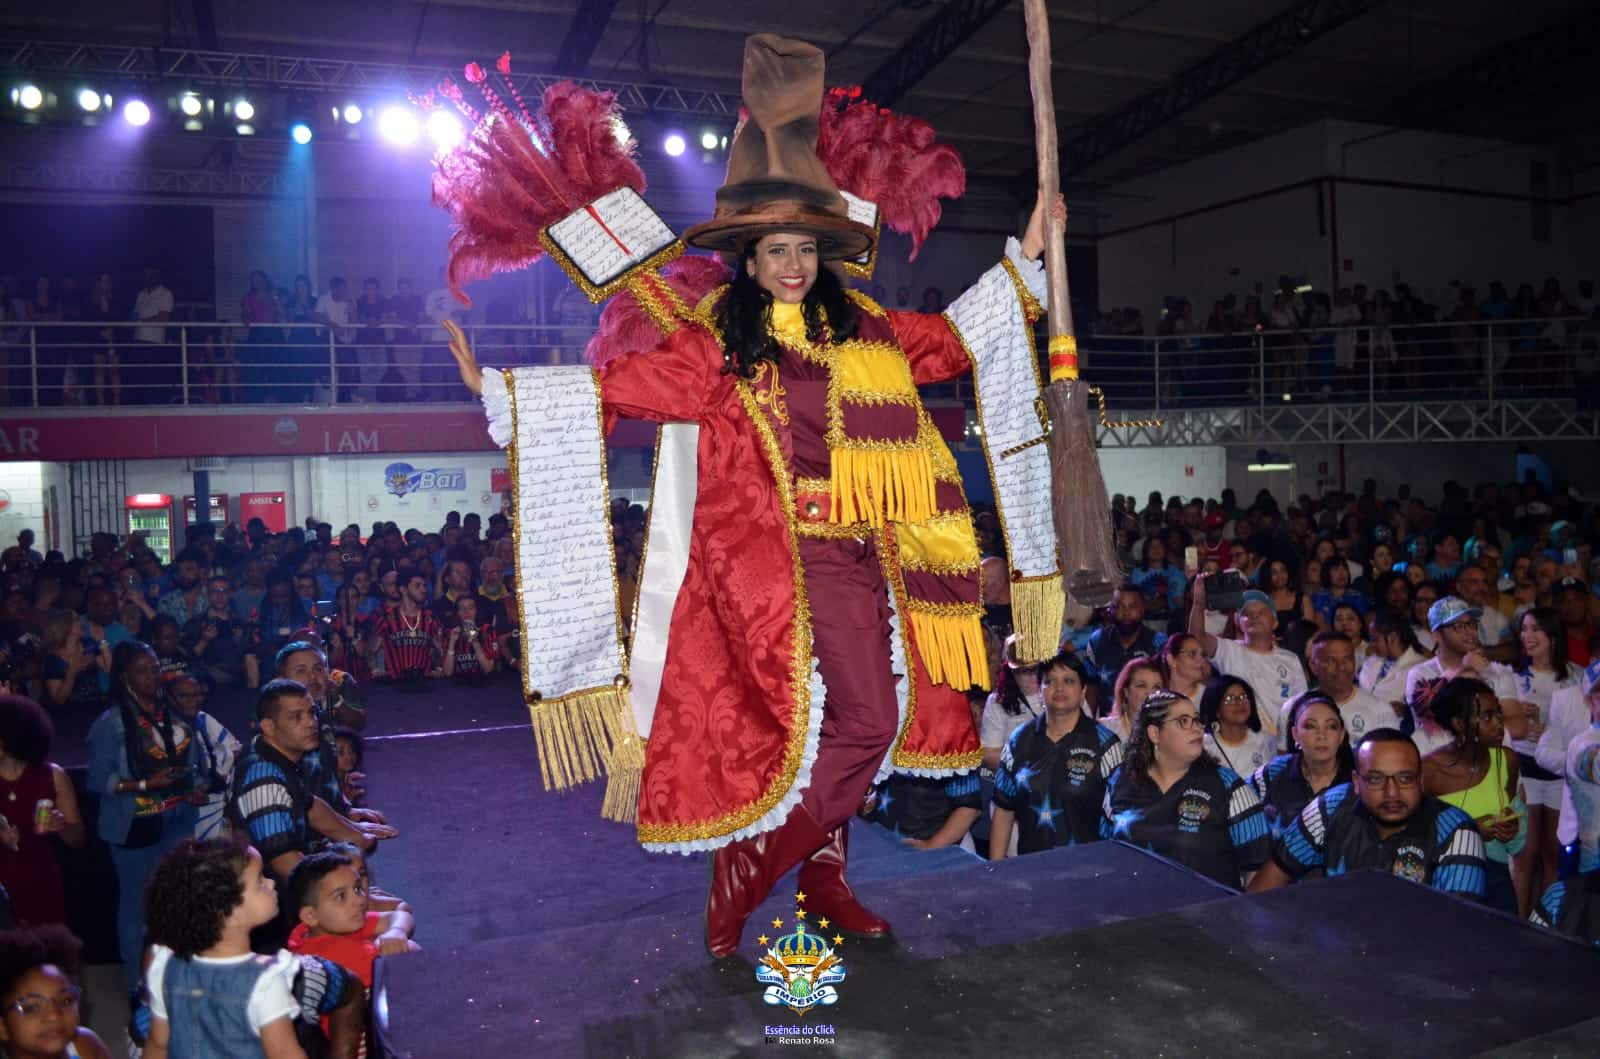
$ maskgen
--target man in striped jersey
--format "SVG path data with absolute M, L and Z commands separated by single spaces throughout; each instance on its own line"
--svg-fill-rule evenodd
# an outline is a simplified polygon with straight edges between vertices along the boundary
M 441 635 L 442 629 L 437 616 L 425 606 L 428 593 L 427 579 L 421 574 L 412 572 L 405 579 L 398 604 L 387 608 L 377 622 L 376 631 L 383 649 L 387 678 L 398 681 L 413 680 L 439 674 L 439 660 L 442 655 Z
M 351 842 L 369 851 L 377 840 L 394 836 L 394 828 L 378 823 L 356 823 L 334 811 L 319 794 L 314 776 L 307 772 L 306 758 L 317 753 L 322 743 L 315 708 L 303 684 L 280 677 L 262 688 L 255 707 L 259 733 L 235 766 L 227 813 L 236 834 L 246 834 L 272 875 L 282 880 L 302 858 L 319 846 L 324 838 Z
M 1420 755 L 1411 739 L 1394 729 L 1384 728 L 1367 734 L 1357 749 L 1357 766 L 1351 783 L 1329 788 L 1312 801 L 1278 839 L 1271 858 L 1250 882 L 1250 893 L 1284 886 L 1319 867 L 1330 877 L 1373 867 L 1442 891 L 1483 899 L 1485 892 L 1484 846 L 1473 819 L 1462 811 L 1422 792 Z

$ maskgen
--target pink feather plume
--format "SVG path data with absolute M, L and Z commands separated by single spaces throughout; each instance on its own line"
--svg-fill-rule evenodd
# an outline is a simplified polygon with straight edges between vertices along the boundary
M 828 93 L 822 109 L 817 152 L 838 188 L 877 204 L 883 225 L 912 238 L 912 261 L 942 214 L 941 198 L 957 198 L 965 192 L 966 178 L 963 162 L 954 147 L 936 143 L 933 126 L 921 119 L 891 112 L 860 98 L 860 88 L 835 88 Z

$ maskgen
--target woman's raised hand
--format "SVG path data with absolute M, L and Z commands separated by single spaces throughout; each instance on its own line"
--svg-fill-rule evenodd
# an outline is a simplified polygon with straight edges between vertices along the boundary
M 449 348 L 456 361 L 462 382 L 475 395 L 481 395 L 483 370 L 469 346 L 466 337 L 460 328 L 454 321 L 447 319 L 440 322 L 450 336 Z

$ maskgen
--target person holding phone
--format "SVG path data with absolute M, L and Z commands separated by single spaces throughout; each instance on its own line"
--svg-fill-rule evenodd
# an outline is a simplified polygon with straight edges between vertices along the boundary
M 1284 702 L 1306 691 L 1308 686 L 1304 669 L 1298 656 L 1276 644 L 1277 614 L 1272 598 L 1259 590 L 1252 589 L 1242 593 L 1235 619 L 1241 635 L 1237 640 L 1221 639 L 1207 630 L 1206 620 L 1208 586 L 1213 578 L 1203 574 L 1194 583 L 1188 631 L 1197 638 L 1218 672 L 1246 681 L 1254 692 L 1261 730 L 1276 739 L 1279 731 L 1279 713 Z
M 154 650 L 142 641 L 130 640 L 118 646 L 112 654 L 112 702 L 89 729 L 88 789 L 99 797 L 97 832 L 109 848 L 119 887 L 118 940 L 129 993 L 138 986 L 144 930 L 143 887 L 161 857 L 185 838 L 193 838 L 197 813 L 193 785 L 197 746 L 192 726 L 176 711 L 165 707 L 160 692 L 159 664 Z

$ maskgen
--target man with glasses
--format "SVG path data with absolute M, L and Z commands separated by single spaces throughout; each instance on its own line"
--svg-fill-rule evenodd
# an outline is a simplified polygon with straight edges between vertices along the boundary
M 1249 893 L 1282 887 L 1320 868 L 1328 877 L 1374 868 L 1444 891 L 1482 899 L 1485 893 L 1484 845 L 1474 820 L 1463 811 L 1422 792 L 1421 757 L 1412 741 L 1397 730 L 1384 728 L 1367 734 L 1358 748 L 1356 770 L 1350 783 L 1327 789 L 1310 803 L 1276 841 L 1271 858 L 1251 880 Z
M 1412 668 L 1406 678 L 1406 701 L 1412 709 L 1413 738 L 1423 756 L 1453 741 L 1453 734 L 1436 728 L 1429 729 L 1419 723 L 1416 714 L 1419 687 L 1428 682 L 1452 678 L 1468 671 L 1486 682 L 1501 701 L 1516 700 L 1518 696 L 1514 675 L 1506 665 L 1490 661 L 1481 649 L 1479 620 L 1483 610 L 1456 596 L 1446 596 L 1431 606 L 1428 612 L 1428 622 L 1436 641 L 1435 657 Z

